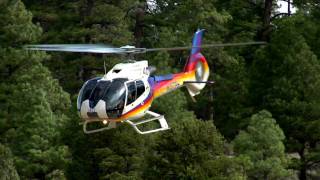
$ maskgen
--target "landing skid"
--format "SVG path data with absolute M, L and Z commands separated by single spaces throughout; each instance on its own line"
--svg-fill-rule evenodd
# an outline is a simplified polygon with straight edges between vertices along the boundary
M 126 120 L 125 122 L 132 126 L 139 134 L 147 134 L 162 131 L 170 129 L 168 125 L 166 120 L 165 120 L 164 116 L 150 111 L 147 111 L 147 115 L 148 114 L 154 117 L 153 118 L 148 119 L 137 122 L 135 123 L 131 121 L 133 120 Z M 149 122 L 156 121 L 157 119 L 161 127 L 159 128 L 146 131 L 141 131 L 138 127 L 138 126 Z
M 142 120 L 140 121 L 136 119 L 137 120 L 126 120 L 124 121 L 134 128 L 134 130 L 140 134 L 147 134 L 170 129 L 163 115 L 158 114 L 150 111 L 147 111 L 146 113 L 152 116 L 153 116 L 153 118 Z M 107 127 L 100 128 L 98 129 L 88 130 L 87 125 L 91 123 L 94 123 L 101 122 L 101 120 L 88 120 L 83 123 L 83 129 L 84 133 L 88 134 L 100 132 L 102 131 L 111 129 L 116 128 L 116 122 L 108 121 L 106 119 L 105 123 L 106 122 L 105 126 Z M 141 130 L 137 127 L 140 125 L 148 123 L 154 121 L 158 121 L 160 125 L 160 128 L 144 131 Z M 137 122 L 132 122 L 135 121 Z
M 111 128 L 116 128 L 116 122 L 114 122 L 106 121 L 107 125 L 106 123 L 106 127 L 101 128 L 92 130 L 88 130 L 87 128 L 87 124 L 91 123 L 100 122 L 102 121 L 100 120 L 92 120 L 88 121 L 85 121 L 83 124 L 83 129 L 84 133 L 88 134 L 100 132 L 106 130 L 113 129 Z

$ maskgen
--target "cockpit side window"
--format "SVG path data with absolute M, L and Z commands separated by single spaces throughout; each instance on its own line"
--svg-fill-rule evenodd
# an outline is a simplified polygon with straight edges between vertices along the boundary
M 138 98 L 144 93 L 145 89 L 145 87 L 143 81 L 138 80 L 137 82 L 136 80 L 137 94 L 137 98 Z
M 136 88 L 135 82 L 130 82 L 128 83 L 127 84 L 128 92 L 127 101 L 126 105 L 133 103 L 136 99 L 136 91 L 137 93 Z

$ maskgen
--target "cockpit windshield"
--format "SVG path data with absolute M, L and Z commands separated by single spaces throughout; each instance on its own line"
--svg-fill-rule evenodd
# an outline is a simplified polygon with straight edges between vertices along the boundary
M 96 85 L 94 89 L 91 93 L 89 100 L 90 103 L 89 104 L 91 108 L 94 108 L 100 99 L 102 99 L 105 93 L 110 86 L 111 82 L 109 81 L 99 81 Z
M 129 80 L 125 78 L 122 78 L 114 79 L 111 81 L 101 80 L 100 78 L 96 78 L 86 82 L 85 84 L 82 88 L 79 94 L 78 101 L 78 110 L 80 110 L 81 104 L 84 100 L 89 100 L 89 104 L 90 108 L 94 108 L 100 100 L 103 100 L 105 103 L 106 112 L 109 118 L 117 118 L 121 116 L 125 105 L 126 93 L 126 89 L 125 82 Z
M 96 86 L 98 82 L 101 78 L 100 77 L 96 77 L 98 78 L 91 79 L 86 82 L 81 89 L 79 93 L 79 95 L 77 101 L 77 109 L 80 110 L 81 105 L 84 100 L 89 99 L 90 95 L 91 95 L 92 91 Z

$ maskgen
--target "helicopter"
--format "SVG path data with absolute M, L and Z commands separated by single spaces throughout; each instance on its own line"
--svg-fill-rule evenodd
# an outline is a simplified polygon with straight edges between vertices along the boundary
M 266 44 L 262 42 L 229 43 L 221 44 L 202 44 L 204 29 L 198 29 L 193 36 L 192 46 L 188 47 L 158 48 L 138 48 L 128 45 L 117 48 L 110 46 L 99 44 L 64 44 L 30 45 L 24 46 L 28 50 L 55 51 L 111 54 L 130 55 L 149 52 L 160 51 L 177 51 L 191 49 L 190 55 L 187 60 L 184 68 L 180 73 L 161 75 L 153 75 L 154 68 L 148 65 L 148 60 L 142 60 L 138 61 L 132 60 L 117 64 L 103 76 L 87 80 L 80 90 L 77 100 L 77 109 L 81 118 L 83 119 L 83 131 L 87 134 L 99 132 L 115 128 L 119 122 L 126 123 L 133 127 L 136 132 L 140 134 L 146 134 L 153 133 L 170 129 L 168 124 L 163 115 L 153 112 L 149 110 L 154 100 L 166 94 L 182 87 L 186 87 L 188 92 L 194 101 L 194 96 L 198 95 L 206 85 L 214 83 L 213 81 L 208 81 L 209 75 L 209 66 L 206 59 L 201 53 L 201 48 L 249 45 L 255 45 Z M 152 122 L 157 120 L 160 126 L 149 130 L 142 130 L 139 126 Z M 88 129 L 87 125 L 91 123 L 98 123 L 103 123 L 103 127 L 92 129 Z M 147 114 L 152 118 L 142 119 Z

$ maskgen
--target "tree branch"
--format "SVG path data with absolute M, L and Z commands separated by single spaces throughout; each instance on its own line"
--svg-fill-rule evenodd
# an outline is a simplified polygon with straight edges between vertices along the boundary
M 288 0 L 280 0 L 278 1 L 283 1 L 291 4 L 292 5 L 294 4 Z
M 320 163 L 320 160 L 316 161 L 315 161 L 311 163 L 309 163 L 310 161 L 306 164 L 308 165 L 306 166 L 311 167 L 316 164 Z
M 283 15 L 288 16 L 290 15 L 287 13 L 279 13 L 275 15 L 270 19 L 272 20 L 278 17 Z

